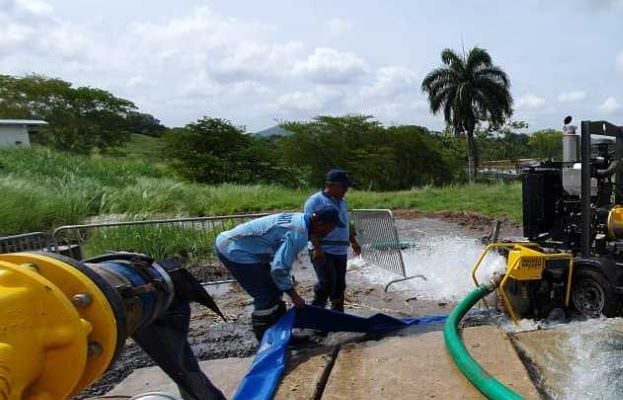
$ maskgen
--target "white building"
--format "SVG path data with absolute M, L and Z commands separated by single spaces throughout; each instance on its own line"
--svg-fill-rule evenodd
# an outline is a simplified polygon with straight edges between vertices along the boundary
M 0 119 L 0 147 L 13 146 L 17 146 L 30 147 L 29 129 L 36 127 L 47 125 L 47 122 L 40 120 L 3 119 Z

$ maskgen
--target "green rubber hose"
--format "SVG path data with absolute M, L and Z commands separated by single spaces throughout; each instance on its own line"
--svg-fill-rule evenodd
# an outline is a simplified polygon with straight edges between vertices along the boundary
M 489 399 L 498 400 L 515 400 L 524 398 L 500 382 L 494 377 L 488 374 L 471 356 L 464 345 L 459 334 L 458 325 L 467 312 L 480 300 L 493 290 L 493 286 L 487 286 L 481 285 L 466 296 L 453 310 L 450 314 L 444 326 L 444 339 L 447 350 L 459 369 L 468 380 L 484 395 Z

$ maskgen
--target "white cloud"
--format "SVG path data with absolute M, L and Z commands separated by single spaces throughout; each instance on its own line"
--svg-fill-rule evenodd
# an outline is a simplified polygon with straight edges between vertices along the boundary
M 527 94 L 520 97 L 516 102 L 516 106 L 518 110 L 535 110 L 541 108 L 546 104 L 545 99 L 532 94 Z
M 212 11 L 210 8 L 204 7 L 198 9 L 191 15 L 180 18 L 174 18 L 163 23 L 145 22 L 136 24 L 131 28 L 136 41 L 145 46 L 144 50 L 155 54 L 162 64 L 183 64 L 196 71 L 208 71 L 213 79 L 225 82 L 247 80 L 251 78 L 269 78 L 287 75 L 300 55 L 302 43 L 291 41 L 283 43 L 268 43 L 265 37 L 270 30 L 269 26 L 225 17 Z
M 15 3 L 17 7 L 35 15 L 51 15 L 53 10 L 52 6 L 45 2 L 40 0 L 16 0 Z
M 379 69 L 376 76 L 375 82 L 371 85 L 363 88 L 362 95 L 366 96 L 385 97 L 393 97 L 397 95 L 414 89 L 418 87 L 420 82 L 417 73 L 411 69 L 405 66 L 387 66 Z
M 338 36 L 343 34 L 352 29 L 352 22 L 339 18 L 333 18 L 324 23 L 324 28 L 327 33 L 332 36 Z
M 330 48 L 316 48 L 312 54 L 308 56 L 305 60 L 297 63 L 294 67 L 294 73 L 307 78 L 316 83 L 335 84 L 350 83 L 365 72 L 367 67 L 366 64 L 362 59 L 351 53 L 343 52 Z
M 565 103 L 574 103 L 582 101 L 586 99 L 586 92 L 584 91 L 573 91 L 569 92 L 565 92 L 561 93 L 557 96 L 557 100 L 560 102 Z
M 59 59 L 64 60 L 70 57 L 75 60 L 83 57 L 91 46 L 91 42 L 81 30 L 69 23 L 61 21 L 53 16 L 53 8 L 46 2 L 39 0 L 4 0 L 0 5 L 0 49 L 4 52 L 3 57 L 14 56 L 20 53 L 43 58 L 47 60 Z
M 318 86 L 312 91 L 297 91 L 280 96 L 277 100 L 277 106 L 282 109 L 300 111 L 321 111 L 330 104 L 342 98 L 343 94 L 341 91 L 329 89 L 322 86 Z
M 617 100 L 613 97 L 609 97 L 598 107 L 599 111 L 608 114 L 614 113 L 620 109 L 620 106 Z

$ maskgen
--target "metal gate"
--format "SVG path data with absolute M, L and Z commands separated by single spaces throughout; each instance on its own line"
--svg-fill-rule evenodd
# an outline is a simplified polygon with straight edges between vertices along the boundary
M 124 251 L 145 253 L 156 259 L 177 256 L 181 257 L 190 271 L 202 282 L 215 282 L 232 279 L 229 273 L 221 264 L 214 252 L 214 242 L 218 234 L 235 226 L 253 219 L 267 215 L 266 213 L 223 216 L 149 220 L 136 220 L 63 226 L 55 229 L 51 235 L 41 232 L 37 232 L 0 238 L 0 253 L 27 251 L 50 251 L 62 254 L 79 260 L 112 251 Z M 358 240 L 362 247 L 362 256 L 366 261 L 401 276 L 386 285 L 385 290 L 393 283 L 415 277 L 425 278 L 421 275 L 407 276 L 401 249 L 401 245 L 392 212 L 388 209 L 356 209 L 351 212 L 351 219 L 357 230 Z
M 407 276 L 406 270 L 402 254 L 402 247 L 395 224 L 395 220 L 390 209 L 356 209 L 351 212 L 351 219 L 355 227 L 357 234 L 357 239 L 362 248 L 361 256 L 365 260 L 379 267 L 401 276 L 402 277 L 391 281 L 385 286 L 385 292 L 394 283 L 414 278 L 426 279 L 424 276 L 419 274 L 411 276 Z
M 8 253 L 30 251 L 45 251 L 49 249 L 52 243 L 52 239 L 49 234 L 42 232 L 34 232 L 4 237 L 0 237 L 0 253 Z
M 52 235 L 53 241 L 53 251 L 65 254 L 73 258 L 80 259 L 112 251 L 123 251 L 144 253 L 156 259 L 177 256 L 182 258 L 187 268 L 200 281 L 213 283 L 232 279 L 227 270 L 223 267 L 214 251 L 214 244 L 217 234 L 231 229 L 237 225 L 268 214 L 261 214 L 245 214 L 225 216 L 126 221 L 63 226 L 55 229 Z

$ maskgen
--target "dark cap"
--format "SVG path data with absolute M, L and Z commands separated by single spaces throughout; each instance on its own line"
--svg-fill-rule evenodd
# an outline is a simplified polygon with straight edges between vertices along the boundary
M 347 172 L 342 169 L 332 169 L 325 175 L 325 181 L 333 183 L 339 183 L 343 184 L 347 186 L 351 186 L 353 184 L 353 180 L 349 177 Z
M 342 228 L 346 226 L 341 220 L 338 211 L 335 207 L 328 205 L 324 205 L 315 209 L 313 213 L 316 215 L 318 220 L 322 222 L 335 224 L 336 226 Z

